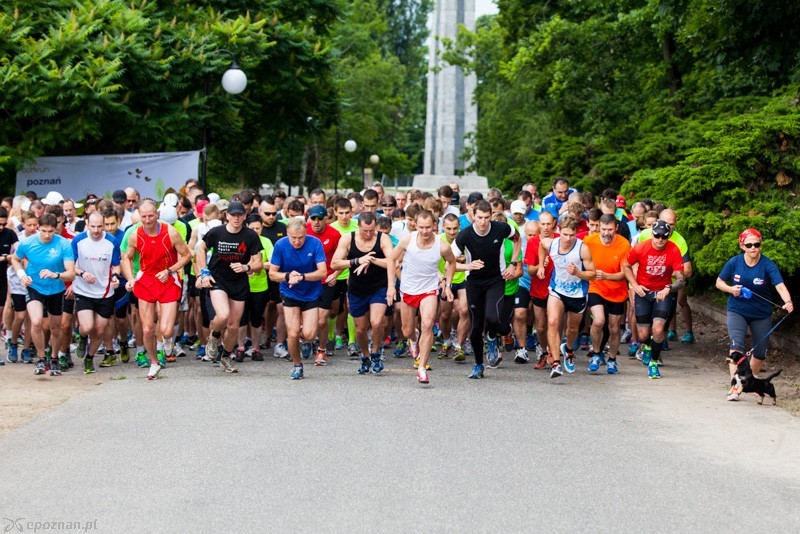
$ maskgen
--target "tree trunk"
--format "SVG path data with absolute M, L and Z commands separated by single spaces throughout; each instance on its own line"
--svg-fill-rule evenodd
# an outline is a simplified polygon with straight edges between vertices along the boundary
M 676 50 L 676 42 L 673 34 L 669 34 L 663 37 L 662 46 L 662 52 L 666 68 L 666 73 L 670 91 L 670 96 L 673 103 L 673 115 L 679 118 L 682 116 L 682 104 L 677 95 L 682 87 L 682 80 L 680 71 L 673 61 L 673 57 Z

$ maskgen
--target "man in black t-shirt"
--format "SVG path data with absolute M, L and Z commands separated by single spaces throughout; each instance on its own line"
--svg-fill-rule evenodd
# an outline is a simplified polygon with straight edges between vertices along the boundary
M 262 350 L 269 347 L 269 336 L 273 328 L 277 327 L 277 340 L 283 343 L 287 339 L 285 323 L 283 317 L 283 308 L 280 297 L 279 284 L 269 284 L 267 292 L 268 302 L 264 321 L 265 329 L 265 338 L 261 345 Z M 260 205 L 259 209 L 263 224 L 261 234 L 268 239 L 275 245 L 279 239 L 287 236 L 287 229 L 285 223 L 278 221 L 278 209 L 272 196 L 265 196 Z M 275 356 L 288 358 L 289 354 L 285 344 L 280 342 L 275 348 Z
M 211 332 L 206 349 L 206 357 L 212 359 L 217 357 L 221 340 L 220 362 L 225 372 L 233 373 L 237 372 L 231 361 L 230 355 L 238 336 L 239 324 L 249 290 L 248 272 L 263 270 L 260 239 L 254 231 L 244 226 L 245 214 L 244 204 L 238 202 L 230 202 L 227 211 L 228 224 L 222 226 L 218 226 L 208 231 L 201 242 L 196 255 L 196 263 L 200 271 L 198 283 L 200 287 L 210 289 L 210 300 L 216 315 L 210 324 Z M 209 264 L 206 267 L 206 252 L 213 249 Z M 225 332 L 225 338 L 221 341 L 223 328 Z
M 491 205 L 484 200 L 479 200 L 473 208 L 473 223 L 459 233 L 451 247 L 456 258 L 466 252 L 469 262 L 480 262 L 483 266 L 476 270 L 472 270 L 467 278 L 466 287 L 467 301 L 471 317 L 471 327 L 470 340 L 474 350 L 475 364 L 469 378 L 479 379 L 483 377 L 483 333 L 485 328 L 487 336 L 489 365 L 493 367 L 499 362 L 499 349 L 496 337 L 499 324 L 499 316 L 504 296 L 505 282 L 514 276 L 516 264 L 505 265 L 504 254 L 504 239 L 511 238 L 515 239 L 512 258 L 518 258 L 520 251 L 521 243 L 513 226 L 503 222 L 491 221 Z

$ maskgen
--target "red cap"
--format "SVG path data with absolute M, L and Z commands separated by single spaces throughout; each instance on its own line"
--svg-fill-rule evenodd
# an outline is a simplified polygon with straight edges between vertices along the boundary
M 748 228 L 742 232 L 739 236 L 739 241 L 740 245 L 743 244 L 748 237 L 755 237 L 760 241 L 762 240 L 762 236 L 759 231 L 753 228 Z
M 196 206 L 195 213 L 198 219 L 203 220 L 204 220 L 203 213 L 205 207 L 209 204 L 209 200 L 201 200 L 197 201 Z
M 626 198 L 622 195 L 618 195 L 616 198 L 616 206 L 619 208 L 625 208 L 626 206 Z

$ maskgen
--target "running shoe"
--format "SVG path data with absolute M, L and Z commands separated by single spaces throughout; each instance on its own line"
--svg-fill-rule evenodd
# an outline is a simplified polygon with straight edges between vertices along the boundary
M 317 352 L 314 362 L 315 366 L 323 366 L 327 365 L 327 355 L 325 350 L 320 348 Z
M 514 346 L 514 338 L 510 335 L 506 336 L 503 336 L 502 341 L 503 339 L 503 344 L 505 352 L 509 352 L 513 350 Z
M 475 364 L 471 373 L 468 377 L 468 378 L 473 379 L 480 379 L 484 377 L 484 366 L 480 364 Z
M 727 396 L 727 400 L 730 401 L 739 401 L 740 398 L 738 393 L 735 391 L 731 391 Z
M 514 361 L 519 364 L 524 364 L 530 361 L 527 350 L 524 348 L 518 348 L 516 351 L 515 359 Z
M 136 339 L 132 336 L 130 332 L 129 333 L 130 338 L 129 336 L 127 343 L 128 347 L 132 349 L 132 348 L 136 348 Z
M 618 373 L 618 369 L 616 360 L 609 360 L 607 364 L 607 373 L 610 374 L 616 374 Z
M 274 342 L 277 341 L 277 329 L 275 328 L 273 328 L 270 333 L 270 338 L 269 336 L 270 341 Z
M 384 349 L 386 349 L 390 348 L 392 340 L 391 341 L 391 336 L 387 336 L 384 341 L 383 346 Z
M 183 343 L 176 343 L 174 348 L 174 352 L 175 356 L 179 357 L 179 358 L 188 356 L 187 355 L 187 353 Z
M 124 363 L 128 363 L 130 359 L 130 350 L 127 344 L 123 343 L 121 346 L 120 351 L 120 358 L 123 364 Z
M 251 346 L 252 348 L 252 339 L 248 337 L 245 337 L 244 346 L 244 350 L 247 351 Z
M 191 344 L 189 336 L 185 333 L 178 339 L 176 344 L 181 344 L 179 345 L 187 346 Z
M 300 343 L 301 353 L 301 357 L 304 359 L 309 359 L 311 355 L 312 351 L 312 343 L 310 342 L 305 341 Z
M 360 348 L 357 343 L 350 343 L 347 348 L 349 357 L 352 360 L 358 360 L 361 356 L 361 352 Z
M 206 347 L 206 354 L 212 358 L 216 358 L 218 356 L 219 352 L 220 337 L 216 337 L 212 335 L 210 335 L 207 342 Z
M 487 338 L 487 367 L 492 368 L 497 368 L 500 360 L 497 339 Z
M 164 350 L 158 350 L 157 353 L 157 359 L 159 364 L 162 368 L 166 368 L 166 356 Z
M 47 369 L 47 365 L 44 359 L 41 358 L 37 361 L 36 366 L 34 372 L 35 375 L 41 375 L 46 373 Z
M 649 373 L 649 377 L 652 379 L 659 379 L 661 378 L 661 374 L 657 364 L 655 361 L 651 361 L 649 365 L 648 364 Z
M 408 341 L 405 339 L 398 341 L 392 354 L 396 357 L 403 357 L 408 347 Z
M 425 370 L 419 369 L 417 372 L 417 376 L 418 382 L 424 384 L 428 384 L 429 380 L 427 374 Z
M 559 377 L 563 375 L 563 371 L 561 363 L 553 365 L 553 366 L 551 370 L 550 377 L 551 379 Z
M 146 367 L 150 365 L 149 360 L 149 358 L 146 352 L 142 351 L 137 353 L 136 358 L 137 362 L 137 366 L 141 368 Z
M 23 348 L 22 353 L 22 359 L 23 363 L 30 364 L 33 362 L 33 357 L 32 359 L 31 351 L 28 349 Z
M 236 351 L 234 358 L 234 359 L 237 363 L 241 363 L 244 362 L 245 353 L 245 349 L 241 347 L 239 347 Z
M 5 360 L 4 362 L 1 358 L 0 361 L 0 366 L 4 366 L 5 364 Z
M 538 357 L 537 362 L 534 366 L 534 370 L 535 368 L 537 370 L 546 368 L 547 364 L 547 359 L 548 353 L 543 353 Z
M 62 373 L 61 367 L 59 363 L 58 359 L 51 359 L 50 366 L 50 375 L 53 376 L 60 376 Z
M 575 364 L 573 355 L 567 355 L 563 363 L 563 369 L 568 373 L 574 373 L 575 369 Z
M 620 342 L 623 344 L 629 343 L 632 336 L 632 331 L 629 329 L 625 329 L 621 334 L 620 338 Z
M 453 361 L 457 363 L 461 363 L 465 362 L 466 358 L 465 350 L 460 346 L 455 346 L 454 348 L 454 352 Z
M 165 362 L 173 363 L 177 362 L 177 357 L 173 348 L 173 351 L 168 353 L 165 352 L 166 356 L 165 357 Z
M 336 337 L 335 335 L 335 350 L 343 350 L 346 348 L 345 347 L 342 336 L 337 335 Z
M 640 343 L 638 342 L 634 342 L 630 344 L 628 351 L 628 357 L 632 358 L 636 358 L 637 353 L 640 347 Z
M 417 369 L 419 368 L 420 360 L 420 358 L 415 358 L 413 364 L 414 368 Z M 425 369 L 426 371 L 430 371 L 433 369 L 432 368 L 429 363 L 427 365 L 426 363 Z
M 692 332 L 688 332 L 681 338 L 680 342 L 683 343 L 688 344 L 692 344 L 695 342 L 695 338 Z
M 231 358 L 228 353 L 223 352 L 220 356 L 219 361 L 225 373 L 237 373 L 238 369 L 234 366 Z
M 452 347 L 449 342 L 449 339 L 443 343 L 441 348 L 437 357 L 439 359 L 449 359 L 450 354 L 452 351 Z
M 589 373 L 590 372 L 596 372 L 599 370 L 600 366 L 600 357 L 596 354 L 592 354 L 588 368 Z
M 18 346 L 15 344 L 10 344 L 8 348 L 7 358 L 8 362 L 12 363 L 16 363 L 18 359 Z
M 69 369 L 69 359 L 68 359 L 66 354 L 62 353 L 63 354 L 59 354 L 58 359 L 60 369 L 66 371 Z
M 408 350 L 409 356 L 417 360 L 419 356 L 419 352 L 418 343 L 414 342 L 415 341 L 410 341 Z
M 84 373 L 86 374 L 90 374 L 95 372 L 94 361 L 93 356 L 87 354 L 84 358 Z
M 84 358 L 86 354 L 86 350 L 88 342 L 88 337 L 80 336 L 75 350 L 76 356 L 79 358 Z
M 294 380 L 299 380 L 303 378 L 303 368 L 302 364 L 298 366 L 294 366 L 291 375 L 291 379 Z
M 158 364 L 151 364 L 147 375 L 147 379 L 149 380 L 153 380 L 157 379 L 161 369 L 161 366 Z
M 669 341 L 674 341 L 678 339 L 676 331 L 672 330 L 669 330 L 666 339 Z
M 265 331 L 262 330 L 260 335 L 260 339 L 259 348 L 264 350 L 268 348 L 269 348 L 269 339 Z
M 652 351 L 650 345 L 643 345 L 642 350 L 641 360 L 643 365 L 648 366 L 651 362 L 651 357 Z M 638 359 L 638 353 L 637 356 Z
M 667 341 L 666 340 L 661 343 L 662 345 L 662 351 L 667 351 L 671 350 L 669 346 Z
M 251 354 L 252 361 L 262 362 L 264 359 L 259 349 L 260 348 L 254 348 Z
M 584 333 L 580 335 L 580 349 L 583 350 L 589 350 L 589 344 L 590 340 L 589 335 Z
M 273 357 L 278 358 L 289 359 L 289 354 L 288 349 L 285 343 L 277 343 L 274 348 L 273 353 Z
M 360 374 L 369 374 L 371 371 L 371 363 L 369 358 L 365 356 L 361 356 L 361 365 L 357 372 Z
M 333 340 L 328 340 L 326 343 L 326 349 L 325 347 L 326 356 L 331 358 L 334 354 L 334 349 L 335 345 Z
M 536 335 L 532 333 L 528 333 L 526 337 L 526 349 L 530 351 L 533 351 L 538 343 L 537 340 Z
M 205 356 L 205 346 L 203 345 L 204 346 L 199 346 L 196 353 L 196 360 L 202 360 Z
M 205 350 L 205 348 L 202 344 L 199 338 L 198 338 L 190 345 L 190 349 L 196 352 L 200 350 L 200 349 Z
M 99 367 L 106 368 L 106 367 L 110 367 L 116 364 L 116 356 L 113 354 L 106 354 L 104 358 L 100 361 Z
M 382 362 L 380 353 L 372 353 L 371 356 L 372 369 L 373 373 L 378 374 L 382 372 L 384 368 L 383 362 Z
M 472 345 L 471 341 L 468 337 L 464 342 L 463 347 L 464 351 L 466 355 L 470 355 L 470 356 L 474 354 L 474 349 Z

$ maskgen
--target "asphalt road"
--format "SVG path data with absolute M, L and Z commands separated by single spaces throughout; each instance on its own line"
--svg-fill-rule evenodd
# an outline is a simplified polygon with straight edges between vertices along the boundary
M 89 522 L 101 532 L 378 531 L 674 532 L 795 531 L 800 521 L 800 447 L 800 422 L 782 410 L 747 399 L 738 403 L 725 402 L 724 376 L 685 350 L 668 352 L 662 381 L 650 381 L 642 364 L 622 358 L 620 375 L 588 374 L 583 356 L 577 373 L 552 382 L 544 372 L 508 362 L 479 381 L 467 380 L 468 366 L 434 360 L 430 386 L 417 385 L 409 359 L 389 359 L 383 376 L 357 376 L 357 363 L 338 355 L 326 369 L 307 365 L 305 381 L 289 381 L 290 364 L 281 360 L 240 364 L 240 373 L 232 376 L 189 358 L 164 371 L 162 380 L 147 382 L 145 372 L 130 365 L 102 371 L 127 378 L 111 381 L 0 438 L 0 515 L 31 531 L 37 522 Z

